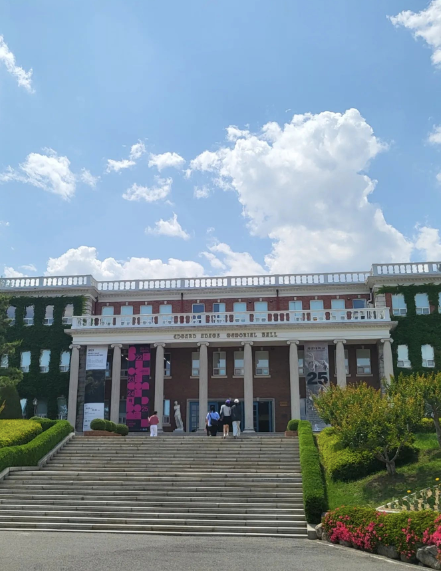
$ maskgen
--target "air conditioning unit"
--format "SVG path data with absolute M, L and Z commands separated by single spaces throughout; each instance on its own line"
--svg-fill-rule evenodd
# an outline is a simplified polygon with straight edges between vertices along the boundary
M 67 365 L 61 365 L 60 368 L 60 372 L 68 372 L 69 370 L 69 366 Z
M 357 369 L 357 373 L 360 374 L 371 374 L 371 370 L 370 366 L 358 366 Z
M 213 375 L 216 376 L 224 376 L 226 374 L 226 370 L 222 368 L 214 368 L 213 371 Z
M 62 320 L 62 324 L 64 325 L 68 325 L 72 324 L 72 317 L 63 317 Z
M 237 376 L 243 376 L 244 374 L 244 369 L 242 368 L 235 368 L 234 371 L 234 375 Z
M 193 368 L 192 371 L 192 376 L 194 377 L 198 377 L 200 373 L 199 372 L 199 368 Z
M 419 315 L 425 315 L 430 314 L 430 308 L 426 307 L 422 307 L 424 308 L 416 308 L 416 314 Z
M 397 362 L 397 366 L 400 368 L 411 368 L 411 364 L 410 360 L 398 360 Z
M 393 309 L 393 315 L 398 316 L 406 316 L 407 314 L 407 309 L 405 308 L 402 308 L 398 309 Z
M 29 326 L 33 325 L 34 323 L 34 318 L 25 318 L 23 319 L 24 325 Z
M 53 318 L 44 318 L 44 325 L 48 325 L 49 326 L 53 324 L 54 320 Z
M 47 366 L 40 366 L 40 372 L 43 373 L 47 373 L 49 371 L 49 367 Z
M 429 360 L 423 359 L 423 367 L 434 367 L 435 365 L 435 361 L 433 360 Z

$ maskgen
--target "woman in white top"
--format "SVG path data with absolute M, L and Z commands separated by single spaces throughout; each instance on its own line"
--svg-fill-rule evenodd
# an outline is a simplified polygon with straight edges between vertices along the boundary
M 224 440 L 228 435 L 229 437 L 229 433 L 231 422 L 231 401 L 228 399 L 221 407 L 220 411 L 220 415 L 223 427 L 223 436 Z

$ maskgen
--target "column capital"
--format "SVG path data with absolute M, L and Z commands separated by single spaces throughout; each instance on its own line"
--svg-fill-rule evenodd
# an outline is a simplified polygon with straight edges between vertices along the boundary
M 336 344 L 340 342 L 342 342 L 344 344 L 347 342 L 346 339 L 335 339 L 334 342 Z
M 166 344 L 162 342 L 157 342 L 159 343 L 154 343 L 154 346 L 155 348 L 162 347 L 164 348 L 166 345 Z
M 288 343 L 286 344 L 290 345 L 292 344 L 299 345 L 300 342 L 297 340 L 291 340 L 286 342 Z
M 72 344 L 68 346 L 70 347 L 68 348 L 73 349 L 78 349 L 78 351 L 81 347 L 81 345 L 77 344 Z
M 253 344 L 253 342 L 251 341 L 243 341 L 242 340 L 241 345 L 246 346 L 244 345 L 248 345 L 252 346 Z
M 380 339 L 381 343 L 383 343 L 383 344 L 387 342 L 392 343 L 393 343 L 393 339 L 391 338 L 382 338 L 384 339 Z
M 197 345 L 199 347 L 203 346 L 207 346 L 207 347 L 209 346 L 209 342 L 198 342 Z
M 124 346 L 121 344 L 111 344 L 111 348 L 118 348 L 120 349 Z

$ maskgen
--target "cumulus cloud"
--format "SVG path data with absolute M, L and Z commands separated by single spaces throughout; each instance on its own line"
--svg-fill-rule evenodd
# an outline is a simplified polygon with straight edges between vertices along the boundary
M 366 268 L 375 260 L 390 261 L 408 261 L 412 250 L 412 243 L 385 221 L 381 209 L 368 200 L 377 183 L 366 175 L 370 161 L 388 148 L 374 134 L 373 130 L 356 109 L 351 109 L 343 113 L 326 112 L 315 114 L 294 115 L 290 122 L 282 126 L 270 122 L 258 134 L 249 134 L 214 151 L 205 151 L 190 162 L 190 169 L 207 173 L 215 184 L 235 190 L 252 234 L 273 241 L 272 251 L 265 257 L 266 267 L 273 273 L 312 271 L 329 271 Z
M 144 143 L 141 141 L 137 141 L 139 142 L 131 146 L 131 149 L 129 157 L 132 160 L 136 160 L 140 158 L 146 151 Z
M 91 174 L 89 170 L 83 168 L 80 173 L 79 177 L 82 182 L 92 188 L 95 188 L 98 181 L 100 177 L 98 176 L 96 177 Z
M 409 10 L 400 12 L 398 15 L 389 17 L 390 21 L 397 27 L 402 26 L 413 32 L 415 39 L 422 38 L 432 50 L 432 54 L 431 59 L 434 66 L 441 66 L 441 0 L 433 0 L 426 9 L 416 13 Z
M 156 167 L 160 172 L 164 169 L 169 167 L 178 168 L 182 167 L 186 163 L 185 159 L 176 153 L 167 152 L 162 154 L 150 154 L 150 158 L 148 164 L 149 167 Z
M 32 76 L 33 70 L 26 71 L 21 67 L 16 65 L 15 57 L 6 44 L 2 35 L 0 35 L 0 62 L 3 62 L 7 70 L 17 81 L 18 85 L 24 88 L 30 93 L 34 93 L 34 90 L 32 86 Z
M 182 228 L 177 218 L 177 214 L 174 213 L 172 218 L 168 220 L 161 219 L 155 223 L 154 227 L 146 227 L 146 233 L 150 234 L 161 235 L 172 237 L 180 238 L 186 240 L 190 239 L 190 235 Z
M 156 176 L 156 185 L 152 187 L 142 186 L 135 183 L 122 195 L 125 200 L 132 201 L 137 201 L 156 202 L 164 199 L 170 194 L 172 183 L 172 178 L 164 179 Z
M 254 260 L 248 252 L 235 252 L 227 243 L 217 242 L 208 247 L 208 251 L 202 252 L 201 255 L 207 259 L 213 269 L 220 272 L 224 275 L 258 275 L 266 273 L 263 267 Z
M 226 128 L 227 133 L 226 137 L 228 141 L 233 142 L 240 138 L 244 138 L 249 136 L 250 132 L 247 130 L 242 130 L 237 127 L 238 126 L 231 125 L 230 126 Z
M 3 277 L 10 278 L 28 277 L 26 275 L 16 270 L 12 267 L 6 266 L 5 264 L 4 268 Z
M 204 185 L 200 187 L 196 186 L 194 188 L 194 197 L 198 199 L 204 198 L 208 198 L 210 194 L 210 190 L 208 186 Z
M 433 131 L 429 134 L 428 139 L 429 143 L 434 144 L 441 144 L 441 125 L 437 126 L 434 126 Z
M 136 164 L 136 162 L 132 160 L 125 159 L 118 161 L 110 159 L 108 159 L 107 162 L 107 166 L 106 171 L 107 173 L 114 172 L 118 172 L 122 170 L 126 169 Z
M 4 221 L 0 220 L 0 227 L 2 226 L 6 227 L 10 226 L 10 225 L 9 221 Z
M 203 265 L 193 261 L 186 261 L 170 258 L 166 262 L 156 259 L 133 257 L 121 262 L 111 257 L 100 260 L 95 247 L 80 246 L 69 250 L 57 258 L 50 258 L 48 262 L 46 276 L 92 274 L 97 280 L 146 279 L 198 277 L 205 275 Z
M 417 228 L 418 232 L 417 238 L 415 242 L 415 247 L 423 253 L 426 260 L 429 261 L 436 261 L 441 260 L 441 242 L 439 230 L 431 227 L 424 226 Z
M 18 169 L 14 169 L 9 166 L 5 172 L 0 174 L 0 182 L 19 181 L 61 196 L 64 200 L 68 200 L 73 197 L 76 187 L 76 178 L 70 169 L 70 162 L 67 157 L 59 156 L 53 149 L 46 149 L 47 154 L 30 153 L 24 162 L 20 164 Z
M 28 265 L 24 265 L 20 266 L 23 270 L 32 272 L 36 272 L 37 270 L 36 266 L 33 264 L 26 264 Z

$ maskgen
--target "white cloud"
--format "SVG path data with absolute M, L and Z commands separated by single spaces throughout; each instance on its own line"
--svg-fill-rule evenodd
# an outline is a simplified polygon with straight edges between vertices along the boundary
M 342 113 L 325 112 L 317 114 L 294 115 L 290 123 L 280 126 L 274 123 L 264 126 L 260 133 L 245 136 L 215 151 L 205 151 L 190 162 L 190 169 L 210 173 L 214 183 L 236 191 L 252 235 L 273 240 L 272 252 L 264 258 L 270 273 L 347 270 L 369 268 L 373 260 L 390 261 L 406 261 L 410 259 L 413 244 L 393 227 L 387 224 L 380 208 L 368 200 L 377 183 L 365 174 L 371 160 L 388 147 L 374 135 L 372 128 L 355 108 Z
M 146 233 L 150 234 L 161 235 L 180 238 L 186 240 L 190 239 L 190 235 L 182 228 L 177 219 L 177 215 L 174 213 L 172 218 L 168 220 L 161 219 L 155 223 L 155 228 L 150 227 L 146 228 Z
M 237 127 L 238 126 L 230 125 L 230 126 L 226 128 L 227 133 L 227 137 L 226 137 L 228 141 L 233 142 L 240 138 L 244 138 L 249 136 L 250 134 L 251 133 L 247 130 L 242 130 Z
M 433 144 L 441 144 L 441 125 L 437 126 L 434 126 L 434 127 L 433 131 L 429 134 L 428 139 L 429 142 Z
M 185 163 L 185 159 L 176 153 L 167 152 L 162 154 L 150 154 L 150 158 L 148 164 L 149 167 L 157 166 L 158 171 L 162 171 L 165 168 L 173 167 L 174 168 L 178 168 L 182 167 Z
M 27 156 L 26 160 L 20 165 L 18 170 L 9 167 L 5 172 L 0 174 L 0 182 L 8 182 L 13 180 L 29 184 L 60 196 L 65 200 L 69 200 L 74 195 L 76 186 L 76 178 L 70 169 L 70 162 L 67 157 L 59 156 L 53 149 L 46 149 L 47 154 L 31 153 Z
M 8 72 L 15 77 L 19 86 L 23 87 L 30 93 L 34 93 L 34 90 L 32 86 L 32 76 L 33 70 L 26 71 L 21 67 L 16 65 L 15 57 L 6 44 L 2 35 L 0 35 L 0 62 L 3 62 Z
M 70 249 L 59 257 L 49 259 L 45 275 L 70 275 L 91 274 L 98 280 L 144 279 L 199 277 L 204 275 L 204 269 L 202 265 L 193 261 L 186 261 L 170 258 L 167 262 L 157 259 L 131 257 L 125 261 L 119 261 L 113 258 L 98 259 L 97 249 L 93 247 L 82 246 L 75 249 Z
M 26 275 L 16 270 L 12 267 L 9 267 L 5 265 L 4 268 L 3 277 L 10 278 L 28 277 Z
M 91 174 L 89 170 L 83 168 L 80 173 L 79 177 L 82 182 L 92 188 L 95 188 L 97 183 L 100 178 L 99 176 L 96 177 Z
M 129 157 L 132 160 L 136 160 L 140 158 L 146 151 L 144 143 L 140 140 L 139 142 L 131 146 L 131 149 Z
M 27 264 L 29 265 L 24 265 L 20 266 L 20 268 L 26 271 L 35 272 L 38 270 L 34 264 Z
M 152 187 L 142 186 L 134 184 L 122 195 L 125 200 L 132 201 L 139 201 L 154 202 L 163 200 L 170 194 L 172 183 L 172 178 L 163 179 L 163 178 L 156 177 L 156 185 Z
M 0 226 L 2 226 L 6 227 L 10 226 L 10 223 L 7 221 L 1 221 L 0 219 Z
M 205 257 L 213 268 L 220 271 L 225 275 L 258 275 L 266 273 L 263 267 L 255 261 L 248 252 L 236 252 L 232 250 L 230 246 L 225 243 L 218 242 L 208 248 L 209 252 L 202 252 L 201 255 Z
M 201 187 L 194 186 L 194 197 L 198 199 L 204 198 L 208 198 L 210 194 L 210 190 L 208 186 L 205 185 Z
M 441 242 L 439 230 L 431 227 L 424 226 L 422 227 L 417 227 L 418 235 L 415 244 L 416 248 L 424 253 L 424 256 L 427 261 L 436 261 L 441 260 Z
M 135 161 L 131 160 L 125 159 L 118 161 L 110 159 L 107 160 L 107 165 L 106 172 L 119 172 L 119 171 L 130 167 L 136 165 Z
M 409 10 L 400 12 L 397 16 L 388 17 L 395 26 L 402 26 L 412 31 L 415 38 L 422 38 L 433 51 L 431 58 L 433 65 L 437 66 L 441 65 L 441 0 L 433 0 L 426 9 L 416 13 Z
M 441 172 L 437 174 L 436 177 L 437 181 L 441 184 Z

